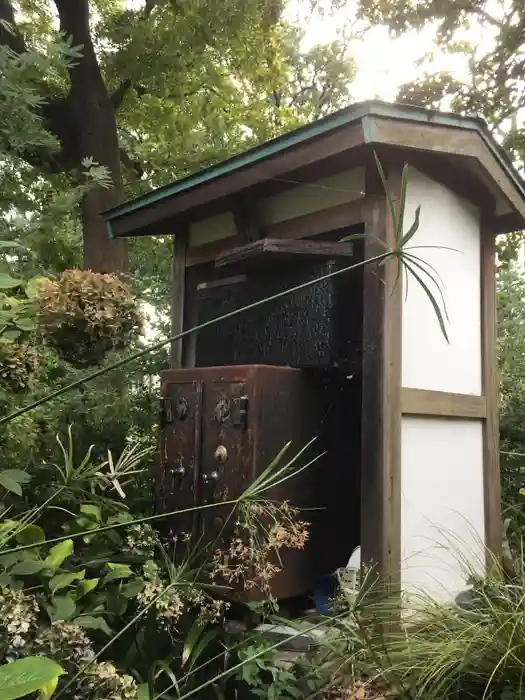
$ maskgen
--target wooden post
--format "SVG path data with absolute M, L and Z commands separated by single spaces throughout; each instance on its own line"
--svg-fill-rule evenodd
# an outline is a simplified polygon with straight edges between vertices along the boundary
M 499 442 L 499 421 L 498 417 L 499 399 L 499 380 L 497 362 L 497 322 L 496 287 L 495 235 L 482 225 L 481 234 L 481 275 L 482 387 L 486 402 L 487 412 L 483 430 L 484 494 L 485 524 L 485 545 L 497 557 L 501 556 L 502 544 L 501 494 Z
M 401 459 L 401 323 L 402 297 L 400 279 L 394 292 L 394 287 L 397 271 L 397 262 L 391 259 L 385 266 L 371 265 L 365 267 L 364 276 L 363 361 L 361 503 L 361 555 L 364 566 L 373 566 L 391 591 L 399 589 L 400 559 L 400 522 L 401 502 L 400 481 Z M 391 244 L 393 232 L 386 196 L 377 194 L 367 195 L 364 205 L 365 232 Z M 385 250 L 377 240 L 366 238 L 365 243 L 365 260 Z M 373 171 L 369 180 L 374 181 Z
M 171 336 L 174 336 L 182 332 L 184 328 L 184 316 L 186 277 L 186 256 L 188 241 L 188 231 L 184 230 L 172 236 L 173 246 L 172 279 L 171 312 Z M 183 341 L 181 339 L 171 343 L 171 368 L 178 368 L 182 366 Z

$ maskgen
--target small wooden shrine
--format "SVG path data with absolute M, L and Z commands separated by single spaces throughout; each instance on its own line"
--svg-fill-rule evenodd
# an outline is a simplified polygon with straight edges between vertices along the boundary
M 475 566 L 484 566 L 484 544 L 497 553 L 501 544 L 495 289 L 495 236 L 525 228 L 525 186 L 482 120 L 392 104 L 370 102 L 358 104 L 109 211 L 106 216 L 109 233 L 115 238 L 152 235 L 173 236 L 173 334 L 321 276 L 324 280 L 203 330 L 172 344 L 172 369 L 162 373 L 163 402 L 161 508 L 223 501 L 239 493 L 290 439 L 298 450 L 316 434 L 326 454 L 318 466 L 279 495 L 323 510 L 313 525 L 311 546 L 298 557 L 291 557 L 276 584 L 276 595 L 283 598 L 304 594 L 315 577 L 345 565 L 354 546 L 361 545 L 362 562 L 375 564 L 390 581 L 405 590 L 422 587 L 444 597 L 455 595 L 466 583 L 458 560 L 464 552 Z M 420 205 L 420 227 L 411 242 L 412 253 L 438 273 L 446 298 L 448 343 L 422 285 L 405 274 L 395 289 L 396 263 L 365 264 L 349 272 L 332 274 L 376 255 L 393 240 L 392 224 L 374 153 L 387 171 L 389 191 L 398 199 L 402 166 L 409 165 L 405 225 L 409 228 Z M 221 515 L 204 515 L 197 528 L 208 535 L 221 526 Z M 344 241 L 352 233 L 370 234 L 361 240 Z

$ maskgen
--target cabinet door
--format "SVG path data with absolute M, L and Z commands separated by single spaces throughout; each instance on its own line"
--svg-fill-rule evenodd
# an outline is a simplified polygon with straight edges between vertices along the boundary
M 206 383 L 204 390 L 202 417 L 202 446 L 200 472 L 200 499 L 202 504 L 219 504 L 235 500 L 239 497 L 251 482 L 253 475 L 251 447 L 252 430 L 249 426 L 249 398 L 246 392 L 246 382 L 233 382 L 213 379 Z M 236 519 L 232 514 L 233 505 L 204 509 L 202 521 L 203 527 L 202 534 L 207 543 L 217 538 L 228 520 L 228 525 Z M 220 537 L 222 545 L 230 530 L 228 526 Z
M 202 401 L 203 389 L 202 382 L 189 381 L 187 382 L 173 382 L 165 385 L 161 402 L 161 464 L 158 494 L 158 507 L 160 511 L 188 510 L 198 505 L 198 482 L 202 416 Z M 194 534 L 197 520 L 195 511 L 173 516 L 168 526 L 175 532 Z

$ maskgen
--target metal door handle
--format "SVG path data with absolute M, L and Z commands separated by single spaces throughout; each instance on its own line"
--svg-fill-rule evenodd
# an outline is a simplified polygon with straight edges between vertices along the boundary
M 219 478 L 219 474 L 215 469 L 208 474 L 204 473 L 201 478 L 202 478 L 203 483 L 208 484 L 212 482 L 217 482 Z

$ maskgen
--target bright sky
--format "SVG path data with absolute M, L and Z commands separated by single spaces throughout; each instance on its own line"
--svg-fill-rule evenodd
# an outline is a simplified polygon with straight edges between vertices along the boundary
M 390 39 L 387 28 L 377 27 L 367 32 L 363 38 L 355 41 L 353 54 L 358 66 L 357 77 L 351 88 L 351 96 L 357 101 L 375 98 L 387 100 L 395 100 L 398 86 L 416 77 L 419 72 L 414 63 L 425 53 L 433 49 L 433 29 L 430 25 L 426 30 L 419 33 L 414 32 L 396 40 Z M 339 28 L 352 22 L 355 17 L 355 0 L 348 0 L 345 9 L 334 15 L 322 19 L 316 18 L 309 22 L 306 37 L 306 45 L 327 42 L 335 39 Z M 466 61 L 454 56 L 438 53 L 433 64 L 433 70 L 444 70 L 455 73 L 458 77 L 466 78 L 468 74 Z M 305 0 L 290 0 L 287 18 L 295 22 L 304 12 Z M 474 28 L 469 37 L 464 36 L 477 42 L 483 39 L 478 29 Z

